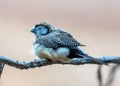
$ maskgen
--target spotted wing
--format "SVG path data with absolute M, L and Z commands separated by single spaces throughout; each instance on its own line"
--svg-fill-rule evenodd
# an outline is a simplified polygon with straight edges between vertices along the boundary
M 67 47 L 71 49 L 76 48 L 78 46 L 85 46 L 83 45 L 78 42 L 68 33 L 60 30 L 55 30 L 57 31 L 53 32 L 50 34 L 43 37 L 39 37 L 37 38 L 35 43 L 41 44 L 44 45 L 49 48 L 54 48 L 63 47 Z
M 66 32 L 60 31 L 59 34 L 56 35 L 55 38 L 54 42 L 57 44 L 58 44 L 59 47 L 63 47 L 74 48 L 81 45 L 80 44 L 80 43 L 75 40 L 70 34 Z

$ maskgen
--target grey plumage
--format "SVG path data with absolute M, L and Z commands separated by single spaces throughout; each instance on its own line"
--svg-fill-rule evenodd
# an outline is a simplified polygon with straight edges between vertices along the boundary
M 101 64 L 103 64 L 103 62 L 102 61 L 98 61 L 98 60 L 86 54 L 81 50 L 77 47 L 80 46 L 86 46 L 81 44 L 75 39 L 74 39 L 72 35 L 71 34 L 61 30 L 56 30 L 55 27 L 48 23 L 44 22 L 41 23 L 36 25 L 35 26 L 31 31 L 32 32 L 36 35 L 35 36 L 34 46 L 38 45 L 37 46 L 34 51 L 35 51 L 37 56 L 40 58 L 47 58 L 53 61 L 59 61 L 66 62 L 70 61 L 71 58 L 86 58 Z
M 71 48 L 69 49 L 76 48 L 78 46 L 85 46 L 83 45 L 78 42 L 69 34 L 63 31 L 58 30 L 54 30 L 54 31 L 46 35 L 41 37 L 42 36 L 37 37 L 35 43 L 35 44 L 38 43 L 42 45 L 42 44 L 49 48 L 55 48 L 53 49 L 60 47 L 66 47 Z

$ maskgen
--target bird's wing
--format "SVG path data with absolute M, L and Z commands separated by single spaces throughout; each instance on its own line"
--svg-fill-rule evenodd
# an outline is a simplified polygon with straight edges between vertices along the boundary
M 55 40 L 54 40 L 56 43 L 57 44 L 61 47 L 75 48 L 76 47 L 81 45 L 78 41 L 73 38 L 69 33 L 61 31 L 59 31 L 57 35 L 56 33 Z
M 62 47 L 66 47 L 71 48 L 69 49 L 76 48 L 78 46 L 85 46 L 81 44 L 77 41 L 68 33 L 60 30 L 57 30 L 53 32 L 52 33 L 42 37 L 39 37 L 37 38 L 35 43 L 42 44 L 49 48 L 55 48 Z

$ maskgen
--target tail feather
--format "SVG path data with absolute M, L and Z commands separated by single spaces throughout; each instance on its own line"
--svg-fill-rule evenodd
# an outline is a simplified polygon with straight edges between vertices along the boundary
M 102 64 L 108 65 L 103 61 L 99 60 L 96 58 L 90 56 L 86 54 L 84 55 L 80 55 L 80 57 L 82 57 L 95 62 L 95 63 Z
M 105 64 L 108 65 L 106 63 L 102 61 L 90 56 L 82 51 L 81 49 L 77 48 L 75 49 L 71 49 L 70 58 L 85 58 L 89 60 L 96 62 L 95 63 L 101 64 Z

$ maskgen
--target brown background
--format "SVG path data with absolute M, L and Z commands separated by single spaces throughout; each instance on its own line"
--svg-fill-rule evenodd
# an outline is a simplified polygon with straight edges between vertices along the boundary
M 31 53 L 32 44 L 33 38 L 33 34 L 29 33 L 30 28 L 34 26 L 35 24 L 40 22 L 43 21 L 47 21 L 53 23 L 56 27 L 60 28 L 64 28 L 65 30 L 70 32 L 75 38 L 83 44 L 87 45 L 87 47 L 83 48 L 81 48 L 89 54 L 96 57 L 109 55 L 112 56 L 119 56 L 120 54 L 120 1 L 118 0 L 0 0 L 0 55 L 2 55 L 15 59 L 23 61 L 32 60 L 34 56 Z M 12 67 L 6 66 L 3 72 L 2 78 L 1 83 L 2 81 L 2 86 L 81 86 L 97 86 L 96 75 L 97 65 L 82 65 L 78 66 L 64 65 L 52 65 L 44 67 L 26 70 L 20 70 Z M 119 81 L 120 73 L 117 73 L 117 77 L 115 79 L 114 86 L 119 86 Z M 105 80 L 108 73 L 110 67 L 105 66 L 104 69 L 104 74 Z

